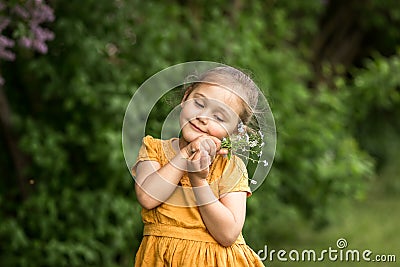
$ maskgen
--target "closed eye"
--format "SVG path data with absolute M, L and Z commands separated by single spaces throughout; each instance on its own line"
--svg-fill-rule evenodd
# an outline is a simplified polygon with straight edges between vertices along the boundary
M 220 115 L 215 115 L 215 119 L 220 122 L 224 122 L 224 119 L 219 116 Z
M 204 105 L 197 100 L 194 100 L 195 105 L 201 108 L 204 108 Z

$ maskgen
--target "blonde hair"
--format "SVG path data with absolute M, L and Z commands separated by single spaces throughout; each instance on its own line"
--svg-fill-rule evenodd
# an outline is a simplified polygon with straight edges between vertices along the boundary
M 258 99 L 259 89 L 249 75 L 235 68 L 228 66 L 224 66 L 211 69 L 205 72 L 198 77 L 193 75 L 188 78 L 195 81 L 188 84 L 190 85 L 184 87 L 185 96 L 184 101 L 188 97 L 193 90 L 200 85 L 205 83 L 209 84 L 213 84 L 224 87 L 232 91 L 237 94 L 241 98 L 243 106 L 243 110 L 239 116 L 243 124 L 248 125 L 250 122 L 255 112 L 257 104 Z

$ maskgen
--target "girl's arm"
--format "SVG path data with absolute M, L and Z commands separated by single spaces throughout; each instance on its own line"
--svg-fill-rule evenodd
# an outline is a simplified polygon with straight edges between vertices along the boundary
M 157 161 L 145 161 L 139 162 L 136 166 L 136 178 L 135 189 L 137 198 L 142 207 L 149 209 L 155 208 L 163 202 L 167 200 L 174 191 L 186 168 L 187 155 L 185 155 L 185 150 L 180 152 L 168 163 L 162 167 Z
M 209 173 L 210 156 L 208 151 L 202 149 L 189 158 L 188 167 L 196 171 L 190 172 L 189 173 L 190 180 L 200 213 L 207 229 L 217 242 L 223 246 L 230 246 L 236 241 L 244 225 L 246 210 L 246 202 L 247 192 L 232 192 L 227 194 L 219 200 L 216 198 L 209 185 L 206 179 Z
M 191 180 L 191 181 L 196 198 L 199 204 L 206 203 L 210 203 L 199 206 L 200 213 L 207 229 L 217 242 L 223 246 L 230 246 L 236 241 L 243 227 L 246 213 L 246 204 L 247 192 L 232 192 L 225 195 L 225 196 L 218 200 L 214 195 L 206 180 L 201 179 Z
M 157 161 L 141 161 L 136 166 L 136 178 L 135 189 L 138 200 L 142 207 L 147 209 L 151 209 L 156 207 L 167 200 L 175 190 L 178 183 L 183 175 L 188 169 L 188 159 L 192 159 L 194 155 L 194 151 L 198 151 L 201 149 L 207 149 L 208 154 L 227 154 L 226 150 L 220 148 L 220 140 L 213 137 L 206 137 L 200 136 L 183 148 L 180 151 L 171 161 L 162 167 Z

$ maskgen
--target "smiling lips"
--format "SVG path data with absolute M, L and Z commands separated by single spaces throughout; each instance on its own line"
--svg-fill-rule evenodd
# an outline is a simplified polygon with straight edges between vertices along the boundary
M 208 133 L 202 130 L 194 124 L 193 123 L 189 121 L 189 123 L 192 127 L 193 129 L 199 132 L 204 133 Z

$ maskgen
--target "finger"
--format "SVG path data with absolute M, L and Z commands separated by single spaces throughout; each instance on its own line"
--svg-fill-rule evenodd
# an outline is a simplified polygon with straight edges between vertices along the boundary
M 192 143 L 192 151 L 195 151 L 192 153 L 199 151 L 201 147 L 199 142 L 196 142 Z
M 187 171 L 190 172 L 197 172 L 201 169 L 200 166 L 200 162 L 201 156 L 199 152 L 196 152 L 188 158 L 189 161 L 187 167 Z
M 200 146 L 199 142 L 192 142 L 190 145 L 190 151 L 191 155 L 196 154 L 194 153 L 200 150 Z
M 202 142 L 202 147 L 207 151 L 210 156 L 215 156 L 216 152 L 216 144 L 215 144 L 213 139 L 206 137 Z
M 209 153 L 210 156 L 214 157 L 216 155 L 217 147 L 215 143 L 214 144 L 213 140 L 209 139 L 207 140 L 210 148 Z
M 192 152 L 192 154 L 188 159 L 188 160 L 193 161 L 196 156 L 196 152 Z
M 221 155 L 227 155 L 229 152 L 229 150 L 224 148 L 220 148 L 222 149 L 218 150 L 216 154 Z
M 217 143 L 221 141 L 217 138 L 213 136 L 209 136 L 203 139 L 205 140 L 203 141 L 207 142 L 207 143 L 210 148 L 215 147 L 217 147 Z
M 204 139 L 200 141 L 200 150 L 202 150 L 209 151 L 210 149 L 209 142 L 208 144 L 207 139 Z
M 209 136 L 210 140 L 211 138 L 214 143 L 216 147 L 216 150 L 219 150 L 220 149 L 221 141 L 221 140 L 216 137 L 212 136 Z
M 210 157 L 206 151 L 201 151 L 200 165 L 200 169 L 202 170 L 208 168 L 209 164 L 210 166 L 211 161 Z

